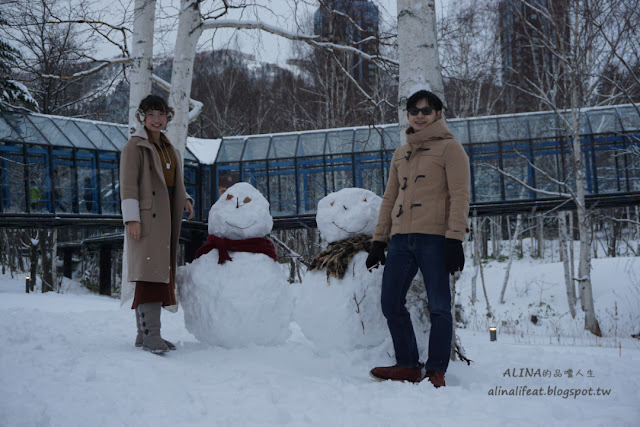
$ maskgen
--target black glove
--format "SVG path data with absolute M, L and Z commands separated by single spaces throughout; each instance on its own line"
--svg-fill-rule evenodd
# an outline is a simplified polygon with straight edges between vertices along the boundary
M 465 260 L 464 253 L 462 245 L 462 241 L 456 239 L 446 238 L 445 241 L 445 251 L 444 255 L 445 263 L 445 267 L 447 272 L 452 275 L 457 271 L 463 271 Z
M 387 246 L 385 242 L 377 241 L 373 241 L 370 249 L 369 254 L 366 260 L 366 265 L 367 269 L 370 269 L 378 264 L 384 265 L 386 261 L 385 252 L 386 246 Z

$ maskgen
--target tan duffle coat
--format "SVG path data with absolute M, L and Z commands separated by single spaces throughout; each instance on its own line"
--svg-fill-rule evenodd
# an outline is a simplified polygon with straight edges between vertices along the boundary
M 139 126 L 122 150 L 120 165 L 120 186 L 121 206 L 124 224 L 130 221 L 139 221 L 141 225 L 141 238 L 137 240 L 130 238 L 125 239 L 127 246 L 128 282 L 142 281 L 164 283 L 170 283 L 170 271 L 176 272 L 178 246 L 183 212 L 186 200 L 192 200 L 186 191 L 184 184 L 183 163 L 180 154 L 170 145 L 177 163 L 173 193 L 173 203 L 171 212 L 170 197 L 166 186 L 160 158 L 152 142 L 150 142 L 143 126 Z
M 440 235 L 463 241 L 466 232 L 470 198 L 470 171 L 468 157 L 461 144 L 455 140 L 448 128 L 444 119 L 439 119 L 418 132 L 414 132 L 411 127 L 407 132 L 407 144 L 398 147 L 395 151 L 390 164 L 389 176 L 373 238 L 376 241 L 386 241 L 388 237 L 397 234 L 419 233 Z

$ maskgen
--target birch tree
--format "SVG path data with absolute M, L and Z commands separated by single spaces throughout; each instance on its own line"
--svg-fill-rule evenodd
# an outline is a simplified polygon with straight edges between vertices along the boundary
M 398 20 L 399 85 L 398 104 L 398 116 L 399 130 L 408 128 L 408 121 L 405 113 L 407 98 L 420 89 L 425 89 L 434 93 L 444 102 L 444 89 L 438 48 L 435 0 L 397 0 Z M 406 143 L 406 135 L 401 131 L 401 143 Z
M 138 124 L 135 114 L 142 99 L 146 96 L 151 93 L 152 81 L 152 64 L 156 0 L 135 0 L 133 15 L 133 27 L 130 71 L 129 75 L 130 87 L 129 108 L 128 121 L 130 133 L 133 133 Z

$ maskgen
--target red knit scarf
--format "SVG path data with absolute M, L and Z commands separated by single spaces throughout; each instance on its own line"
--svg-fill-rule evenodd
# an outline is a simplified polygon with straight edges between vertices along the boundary
M 196 259 L 214 249 L 218 249 L 219 253 L 219 257 L 218 264 L 224 264 L 227 260 L 231 261 L 233 259 L 229 256 L 228 251 L 246 252 L 257 253 L 262 253 L 270 257 L 275 261 L 279 260 L 274 246 L 272 242 L 265 238 L 253 238 L 241 240 L 234 240 L 225 238 L 221 238 L 214 235 L 209 235 L 206 242 L 196 251 L 195 258 Z

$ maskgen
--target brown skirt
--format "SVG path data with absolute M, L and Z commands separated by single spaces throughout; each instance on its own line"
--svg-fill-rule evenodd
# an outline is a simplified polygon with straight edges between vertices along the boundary
M 170 273 L 170 283 L 163 283 L 140 281 L 136 281 L 135 293 L 133 303 L 131 308 L 134 309 L 140 304 L 152 302 L 162 302 L 162 306 L 169 306 L 177 304 L 174 288 L 175 288 L 173 270 Z

